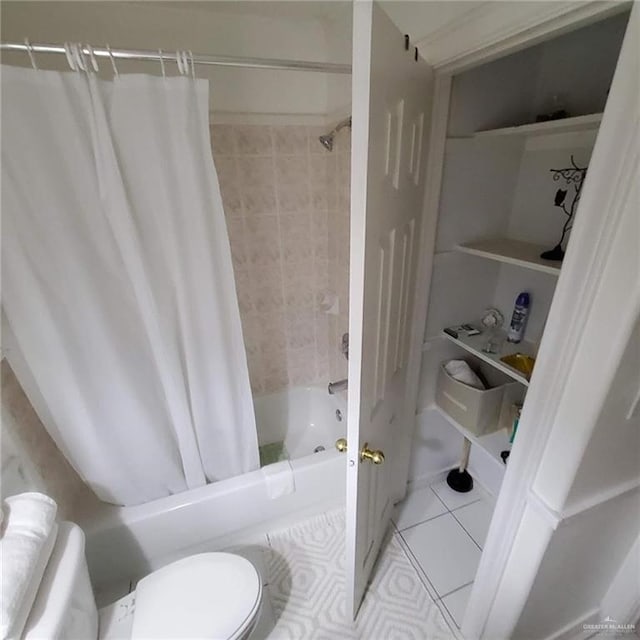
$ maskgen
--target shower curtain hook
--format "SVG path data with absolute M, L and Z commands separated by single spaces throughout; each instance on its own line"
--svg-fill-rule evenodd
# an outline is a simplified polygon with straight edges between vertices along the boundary
M 195 64 L 193 54 L 191 50 L 190 49 L 188 53 L 189 53 L 191 68 L 192 79 L 196 81 Z
M 178 49 L 176 52 L 176 60 L 178 68 L 180 75 L 184 75 L 182 63 L 182 60 L 181 53 Z
M 68 64 L 72 71 L 77 71 L 76 63 L 72 51 L 71 44 L 65 41 L 64 45 L 65 53 Z
M 162 73 L 163 78 L 166 78 L 165 68 L 162 51 L 163 50 L 159 49 L 159 54 L 160 62 Z
M 189 73 L 189 67 L 188 54 L 186 50 L 184 50 L 180 53 L 182 53 L 182 62 L 184 73 L 184 75 L 188 77 Z
M 87 44 L 86 47 L 89 53 L 89 57 L 93 71 L 97 73 L 99 70 L 98 64 L 92 47 L 90 44 Z
M 119 75 L 116 65 L 112 50 L 111 49 L 109 44 L 107 44 L 106 47 L 112 66 L 114 74 L 114 77 L 118 77 Z
M 78 43 L 74 43 L 72 46 L 72 51 L 74 55 L 74 58 L 79 69 L 86 72 L 88 68 L 87 67 L 86 60 L 84 56 L 84 52 L 82 50 L 82 44 Z
M 24 41 L 26 46 L 28 55 L 30 59 L 32 66 L 34 70 L 38 70 L 37 64 L 36 63 L 32 45 L 27 37 Z

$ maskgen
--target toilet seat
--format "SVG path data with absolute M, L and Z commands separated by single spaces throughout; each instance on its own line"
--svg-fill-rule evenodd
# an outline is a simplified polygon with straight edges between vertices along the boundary
M 132 640 L 190 638 L 223 640 L 238 640 L 245 637 L 254 625 L 259 611 L 262 595 L 262 586 L 259 573 L 251 563 L 243 557 L 226 553 L 204 553 L 187 557 L 166 566 L 140 580 L 136 589 L 135 609 L 131 635 Z

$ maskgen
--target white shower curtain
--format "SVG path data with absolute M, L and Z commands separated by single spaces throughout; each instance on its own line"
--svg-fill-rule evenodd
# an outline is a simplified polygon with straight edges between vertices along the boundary
M 210 150 L 208 127 L 208 81 L 181 77 L 169 78 L 123 74 L 108 83 L 86 73 L 43 71 L 2 66 L 2 305 L 21 358 L 51 417 L 47 429 L 77 471 L 103 500 L 124 505 L 137 504 L 255 469 L 259 466 L 256 428 L 230 254 L 220 192 Z

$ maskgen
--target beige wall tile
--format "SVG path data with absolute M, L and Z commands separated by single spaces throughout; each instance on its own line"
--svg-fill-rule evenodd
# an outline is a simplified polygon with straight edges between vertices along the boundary
M 249 274 L 249 273 L 246 269 L 240 268 L 236 268 L 234 271 L 237 296 L 241 318 L 245 317 L 254 312 L 253 291 Z
M 227 218 L 242 322 L 253 394 L 269 393 L 297 385 L 327 383 L 329 378 L 346 377 L 347 362 L 339 351 L 340 339 L 348 324 L 349 190 L 350 136 L 348 131 L 339 132 L 333 152 L 328 153 L 316 139 L 326 131 L 323 127 L 214 125 L 211 129 L 212 145 Z M 320 311 L 320 303 L 330 291 L 339 297 L 340 315 L 332 316 Z
M 226 219 L 241 218 L 243 212 L 243 208 L 240 187 L 235 183 L 220 183 L 220 187 Z
M 235 135 L 232 127 L 225 125 L 211 125 L 210 129 L 211 133 L 211 140 L 213 152 L 216 157 L 226 155 L 236 155 Z
M 241 199 L 244 209 L 244 213 L 247 217 L 251 217 L 261 215 L 273 215 L 278 213 L 275 185 L 273 184 L 261 186 L 243 186 L 241 189 Z
M 268 314 L 262 314 L 258 316 L 260 327 L 260 339 L 261 347 L 265 350 L 274 349 L 284 354 L 286 347 L 286 317 L 282 308 Z
M 238 155 L 271 155 L 273 151 L 273 143 L 271 127 L 266 126 L 248 125 L 246 126 L 239 126 L 233 127 Z
M 307 184 L 301 183 L 302 184 L 280 185 L 278 188 L 278 205 L 280 213 L 306 213 L 310 207 L 310 191 Z
M 276 168 L 276 183 L 279 189 L 285 185 L 298 185 L 300 186 L 309 184 L 309 164 L 307 155 L 293 156 L 276 156 L 275 162 Z
M 285 317 L 286 321 L 286 337 L 288 349 L 298 349 L 306 347 L 315 349 L 315 314 L 313 309 L 297 309 L 295 310 L 287 310 Z
M 274 149 L 276 154 L 306 155 L 308 151 L 308 135 L 307 128 L 302 126 L 278 126 L 273 128 L 274 142 Z
M 244 186 L 259 187 L 270 186 L 274 184 L 275 175 L 274 170 L 274 162 L 272 157 L 252 156 L 239 156 L 237 160 L 238 172 L 237 174 L 240 185 Z

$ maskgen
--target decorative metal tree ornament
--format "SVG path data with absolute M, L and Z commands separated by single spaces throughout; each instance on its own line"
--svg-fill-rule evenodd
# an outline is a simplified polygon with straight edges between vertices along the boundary
M 561 208 L 566 217 L 561 236 L 559 241 L 553 249 L 543 252 L 540 257 L 547 260 L 562 261 L 565 254 L 562 245 L 568 232 L 572 229 L 573 218 L 579 201 L 583 184 L 587 171 L 586 167 L 582 168 L 576 164 L 573 155 L 571 157 L 571 167 L 559 169 L 550 169 L 553 175 L 553 181 L 564 181 L 566 189 L 559 188 L 556 192 L 554 200 L 554 206 Z M 573 186 L 573 192 L 569 206 L 565 204 L 569 190 Z

